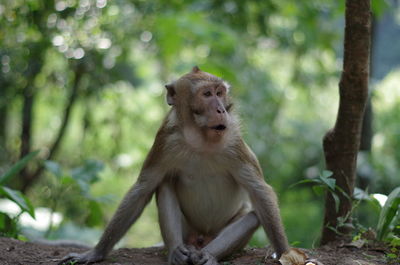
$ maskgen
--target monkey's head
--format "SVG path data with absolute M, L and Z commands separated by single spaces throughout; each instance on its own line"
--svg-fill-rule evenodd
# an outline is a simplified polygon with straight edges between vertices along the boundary
M 173 83 L 166 86 L 167 90 L 167 103 L 175 108 L 178 116 L 178 120 L 182 122 L 184 126 L 189 125 L 193 125 L 199 129 L 208 140 L 217 141 L 225 134 L 232 124 L 230 112 L 232 105 L 229 95 L 229 85 L 223 80 L 209 73 L 201 71 L 196 65 L 190 73 L 183 76 Z

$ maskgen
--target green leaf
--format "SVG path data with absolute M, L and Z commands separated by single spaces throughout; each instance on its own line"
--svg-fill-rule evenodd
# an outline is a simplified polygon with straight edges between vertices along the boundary
M 397 187 L 390 193 L 386 202 L 384 206 L 383 207 L 378 220 L 377 228 L 378 236 L 377 236 L 379 240 L 383 240 L 387 234 L 388 234 L 390 225 L 392 222 L 394 218 L 398 213 L 398 209 L 400 204 L 400 187 Z
M 55 176 L 59 178 L 61 178 L 63 175 L 62 170 L 60 164 L 54 161 L 52 161 L 48 160 L 44 162 L 44 164 L 45 168 Z
M 380 17 L 384 12 L 386 10 L 389 8 L 389 5 L 386 0 L 372 0 L 371 3 L 371 8 L 373 13 L 378 17 Z
M 354 199 L 359 200 L 365 200 L 370 201 L 371 199 L 371 197 L 368 193 L 361 189 L 357 187 L 355 187 L 353 195 Z
M 83 196 L 87 197 L 90 190 L 90 185 L 85 181 L 81 179 L 77 179 L 76 181 L 78 185 L 79 186 Z
M 104 168 L 104 164 L 100 161 L 94 160 L 87 160 L 84 165 L 71 170 L 71 175 L 74 179 L 88 183 L 92 183 L 96 182 L 99 178 L 98 177 L 99 172 Z
M 2 212 L 0 212 L 0 231 L 5 231 L 6 225 L 6 219 L 8 216 L 8 215 Z
M 291 185 L 289 188 L 292 188 L 298 185 L 308 183 L 319 183 L 319 181 L 315 181 L 315 179 L 304 179 L 306 180 L 302 180 Z
M 323 170 L 321 176 L 321 177 L 326 178 L 330 178 L 333 174 L 333 172 L 328 170 Z
M 312 188 L 315 193 L 319 196 L 321 196 L 325 193 L 326 189 L 326 187 L 325 186 L 317 185 L 315 186 L 312 187 Z
M 335 202 L 335 206 L 336 212 L 337 213 L 339 212 L 340 200 L 337 194 L 332 192 L 331 193 L 331 194 Z
M 15 238 L 17 238 L 18 234 L 19 230 L 18 232 L 17 220 L 16 218 L 12 218 L 7 214 L 3 212 L 0 212 L 0 236 L 10 237 Z
M 69 176 L 62 176 L 60 179 L 60 183 L 63 185 L 73 185 L 71 184 L 76 183 L 76 181 L 73 177 Z
M 29 213 L 34 219 L 35 217 L 34 209 L 33 207 L 29 200 L 19 191 L 14 190 L 7 187 L 1 187 L 0 185 L 0 193 L 1 193 L 9 199 L 17 204 L 21 209 L 22 210 Z
M 336 184 L 336 189 L 345 197 L 350 200 L 352 200 L 352 198 L 348 195 L 349 194 L 345 192 L 342 188 L 337 185 Z
M 382 208 L 378 200 L 374 197 L 372 196 L 374 195 L 370 195 L 370 199 L 368 200 L 367 201 L 370 206 L 371 204 L 371 206 L 376 212 L 378 214 L 381 212 Z
M 330 190 L 334 191 L 335 189 L 336 184 L 336 180 L 330 177 L 332 174 L 332 172 L 328 171 L 324 171 L 319 178 L 324 184 L 328 186 Z
M 95 201 L 90 201 L 89 204 L 89 214 L 87 218 L 86 222 L 89 227 L 93 227 L 102 223 L 103 213 L 102 214 L 102 209 L 99 203 Z
M 0 185 L 4 185 L 6 183 L 15 175 L 24 168 L 29 161 L 39 153 L 39 150 L 38 150 L 28 154 L 16 163 L 7 171 L 2 175 L 0 177 Z
M 393 247 L 400 247 L 400 238 L 395 236 L 394 236 L 390 242 L 390 245 Z

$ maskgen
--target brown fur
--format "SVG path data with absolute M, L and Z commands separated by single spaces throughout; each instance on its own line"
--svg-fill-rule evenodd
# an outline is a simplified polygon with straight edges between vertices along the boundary
M 161 231 L 166 245 L 169 251 L 169 264 L 179 265 L 191 263 L 196 264 L 216 265 L 218 260 L 243 247 L 260 223 L 264 228 L 271 242 L 279 256 L 290 249 L 282 226 L 276 197 L 271 187 L 265 183 L 260 165 L 256 157 L 241 138 L 238 119 L 231 109 L 232 104 L 229 94 L 229 87 L 223 80 L 195 67 L 192 71 L 171 84 L 167 86 L 167 101 L 172 107 L 155 137 L 155 141 L 145 161 L 137 182 L 127 194 L 106 229 L 99 242 L 93 250 L 82 254 L 73 254 L 63 259 L 83 262 L 102 259 L 135 221 L 139 216 L 155 191 L 156 191 Z

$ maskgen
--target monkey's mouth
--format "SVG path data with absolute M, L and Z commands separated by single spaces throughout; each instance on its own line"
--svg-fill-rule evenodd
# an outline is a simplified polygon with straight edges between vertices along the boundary
M 211 129 L 219 131 L 222 131 L 226 129 L 226 126 L 222 124 L 221 124 L 214 126 L 210 127 Z

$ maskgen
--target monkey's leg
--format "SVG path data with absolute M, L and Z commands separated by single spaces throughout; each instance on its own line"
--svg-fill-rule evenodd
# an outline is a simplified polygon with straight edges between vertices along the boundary
M 189 251 L 183 242 L 183 229 L 185 225 L 183 223 L 183 216 L 175 193 L 173 188 L 170 183 L 166 182 L 161 185 L 158 189 L 157 194 L 157 201 L 159 220 L 160 228 L 163 239 L 168 249 L 169 255 L 168 260 L 168 264 L 179 265 L 183 265 L 187 264 L 189 257 Z
M 260 224 L 258 218 L 254 212 L 250 212 L 230 224 L 221 231 L 215 239 L 211 241 L 208 245 L 202 249 L 210 254 L 218 260 L 223 258 L 244 247 L 250 239 L 252 235 L 259 226 Z

